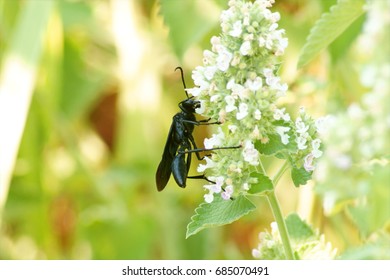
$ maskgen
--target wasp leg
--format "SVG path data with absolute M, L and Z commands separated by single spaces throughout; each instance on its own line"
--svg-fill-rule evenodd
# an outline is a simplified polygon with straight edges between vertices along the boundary
M 203 174 L 202 175 L 188 176 L 187 175 L 187 179 L 202 179 L 207 181 L 213 184 L 215 184 L 217 183 L 209 179 Z M 230 200 L 234 200 L 234 198 L 232 197 L 230 197 Z M 225 191 L 225 190 L 222 186 L 222 190 Z
M 212 151 L 216 150 L 231 149 L 235 149 L 243 147 L 240 145 L 237 146 L 219 147 L 212 148 L 208 149 L 204 148 L 196 148 L 191 150 L 179 151 L 177 152 L 180 153 L 184 153 L 182 154 L 189 153 L 196 153 L 196 154 L 200 152 Z M 199 158 L 197 158 L 201 160 L 205 158 L 203 157 Z M 196 147 L 195 144 L 194 146 Z
M 188 123 L 199 126 L 200 125 L 212 125 L 217 124 L 217 125 L 221 124 L 221 123 L 217 121 L 215 122 L 207 122 L 211 119 L 208 119 L 206 120 L 193 121 L 189 120 L 182 120 L 183 122 Z
M 188 176 L 187 177 L 187 178 L 192 179 L 202 179 L 214 184 L 217 183 L 209 179 L 203 174 L 202 175 Z

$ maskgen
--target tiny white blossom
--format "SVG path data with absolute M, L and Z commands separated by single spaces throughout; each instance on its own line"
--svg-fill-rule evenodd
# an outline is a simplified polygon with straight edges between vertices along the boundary
M 274 114 L 273 116 L 275 120 L 279 120 L 283 119 L 285 121 L 289 121 L 290 119 L 290 115 L 287 113 L 285 113 L 286 108 L 278 109 L 277 108 L 274 110 Z
M 269 19 L 271 19 L 274 23 L 280 20 L 280 14 L 279 12 L 276 12 L 272 13 Z
M 285 145 L 286 145 L 290 142 L 289 141 L 290 136 L 287 134 L 285 133 L 288 132 L 290 129 L 290 127 L 277 126 L 276 128 L 276 132 L 280 135 L 282 143 Z
M 251 49 L 251 45 L 250 41 L 246 41 L 241 45 L 240 49 L 240 53 L 245 56 L 246 55 L 248 55 Z
M 309 127 L 310 126 L 304 125 L 306 124 L 302 121 L 301 117 L 298 117 L 295 122 L 296 130 L 298 133 L 302 134 L 308 131 Z
M 284 86 L 280 84 L 280 77 L 275 77 L 276 76 L 272 77 L 267 77 L 266 80 L 267 86 L 268 84 L 270 88 L 274 90 L 278 90 L 283 91 L 284 87 Z
M 319 158 L 324 153 L 320 150 L 319 149 L 321 144 L 321 140 L 320 139 L 316 139 L 314 140 L 313 140 L 311 144 L 312 144 L 312 153 L 315 158 Z
M 235 84 L 235 80 L 234 77 L 230 79 L 226 85 L 226 88 L 231 90 Z
M 221 95 L 219 94 L 215 94 L 210 96 L 210 101 L 214 103 L 218 101 L 221 97 Z
M 261 118 L 261 111 L 259 109 L 256 109 L 255 113 L 254 111 L 254 117 L 256 120 L 260 120 Z
M 226 10 L 223 10 L 221 13 L 221 14 L 220 18 L 222 22 L 226 22 L 230 20 L 229 19 L 233 17 L 234 15 L 233 11 L 230 9 Z
M 288 46 L 288 39 L 286 38 L 279 38 L 278 42 L 277 51 L 276 49 L 275 55 L 278 56 L 283 55 L 284 53 L 285 48 Z
M 204 197 L 205 202 L 210 203 L 213 201 L 214 197 L 213 193 L 208 193 L 210 194 L 205 194 Z
M 261 88 L 262 86 L 262 79 L 259 77 L 257 77 L 253 80 L 250 79 L 246 80 L 245 85 L 247 87 L 253 92 L 255 92 Z
M 245 161 L 252 165 L 257 166 L 259 163 L 259 152 L 255 148 L 253 143 L 249 140 L 248 139 L 245 143 L 244 148 L 242 153 Z
M 216 177 L 210 177 L 209 176 L 210 180 L 215 180 L 215 182 L 214 184 L 210 184 L 204 185 L 204 188 L 209 191 L 210 194 L 216 193 L 220 193 L 222 191 L 222 187 L 224 183 L 224 179 L 225 180 L 223 176 L 220 176 Z
M 225 108 L 226 112 L 228 113 L 233 111 L 237 109 L 237 107 L 235 105 L 235 99 L 230 95 L 229 95 L 225 97 L 226 104 L 227 104 Z
M 305 150 L 307 148 L 306 141 L 307 143 L 307 139 L 304 137 L 300 136 L 296 138 L 296 140 L 297 146 L 299 150 Z
M 207 149 L 211 149 L 214 147 L 220 146 L 222 141 L 224 138 L 225 137 L 223 132 L 221 128 L 219 126 L 218 131 L 218 133 L 217 134 L 213 134 L 211 138 L 205 138 L 204 143 L 205 148 Z M 205 159 L 207 160 L 207 156 Z
M 230 35 L 234 37 L 239 37 L 241 35 L 242 31 L 242 25 L 241 21 L 236 21 L 233 25 L 233 29 L 229 32 L 229 36 Z
M 216 181 L 214 192 L 219 193 L 221 190 L 224 183 L 225 179 L 223 176 L 219 176 L 215 178 L 215 183 Z
M 304 159 L 304 169 L 308 172 L 314 171 L 315 167 L 313 164 L 314 157 L 312 153 L 309 153 Z
M 240 120 L 244 118 L 248 115 L 248 105 L 245 103 L 240 103 L 239 108 L 239 110 L 236 115 L 237 120 Z
M 195 84 L 196 85 L 200 86 L 204 79 L 203 73 L 204 67 L 200 66 L 197 66 L 192 73 L 192 78 Z
M 203 158 L 206 160 L 206 164 L 199 164 L 198 169 L 197 167 L 197 171 L 200 173 L 203 173 L 206 169 L 211 168 L 213 168 L 214 167 L 216 163 L 208 157 Z
M 215 53 L 209 50 L 204 50 L 203 55 L 203 61 L 205 65 L 208 65 L 213 63 L 214 62 L 215 54 Z
M 275 31 L 277 29 L 278 25 L 277 23 L 272 23 L 269 28 L 269 31 Z M 273 34 L 275 33 L 270 33 Z
M 205 107 L 204 102 L 202 99 L 200 102 L 200 107 L 195 109 L 195 112 L 198 114 L 203 114 L 205 111 Z
M 261 36 L 260 35 L 258 39 L 259 47 L 263 48 L 264 47 L 265 47 L 269 50 L 271 50 L 273 45 L 273 37 L 271 35 L 267 34 L 267 35 L 264 36 L 266 37 Z
M 232 185 L 228 185 L 225 189 L 225 190 L 221 195 L 221 196 L 224 200 L 228 200 L 230 199 L 232 194 L 233 194 L 234 190 Z
M 186 92 L 191 95 L 196 97 L 197 96 L 201 93 L 202 89 L 198 87 L 193 87 L 195 88 L 190 88 L 186 89 Z
M 192 79 L 194 80 L 194 84 L 200 87 L 200 89 L 205 89 L 209 88 L 209 82 L 205 80 L 204 74 L 205 68 L 200 66 L 197 66 L 192 73 Z
M 238 84 L 235 83 L 234 78 L 230 80 L 226 86 L 227 89 L 231 89 L 232 93 L 231 95 L 235 98 L 239 97 L 242 99 L 243 99 L 247 98 L 246 89 L 242 85 Z
M 214 52 L 218 52 L 219 48 L 220 50 L 221 45 L 221 41 L 220 37 L 216 36 L 213 36 L 210 40 L 210 41 L 212 45 L 212 49 Z
M 233 56 L 226 48 L 222 47 L 222 49 L 218 54 L 218 56 L 216 60 L 217 64 L 217 68 L 223 72 L 225 72 L 229 67 L 230 61 L 232 60 Z
M 267 49 L 272 50 L 273 44 L 274 39 L 273 34 L 267 34 L 265 40 L 265 46 Z
M 204 75 L 207 80 L 211 80 L 214 76 L 215 73 L 217 69 L 217 67 L 213 66 L 207 66 L 204 71 Z
M 264 68 L 263 71 L 264 76 L 267 78 L 274 77 L 274 75 L 272 69 L 268 68 Z

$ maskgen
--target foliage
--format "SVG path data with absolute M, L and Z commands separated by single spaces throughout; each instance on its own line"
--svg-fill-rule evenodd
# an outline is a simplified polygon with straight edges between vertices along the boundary
M 219 226 L 231 223 L 252 211 L 255 209 L 255 205 L 248 200 L 244 195 L 235 198 L 231 201 L 224 200 L 219 197 L 215 198 L 212 203 L 202 203 L 199 207 L 194 210 L 196 214 L 192 217 L 192 221 L 188 224 L 187 229 L 187 238 L 205 228 Z
M 339 0 L 338 3 L 330 8 L 330 13 L 324 13 L 320 19 L 316 23 L 313 27 L 302 50 L 298 63 L 299 68 L 305 65 L 316 56 L 319 52 L 325 48 L 341 34 L 364 12 L 363 7 L 365 1 L 361 0 L 358 1 L 354 0 Z

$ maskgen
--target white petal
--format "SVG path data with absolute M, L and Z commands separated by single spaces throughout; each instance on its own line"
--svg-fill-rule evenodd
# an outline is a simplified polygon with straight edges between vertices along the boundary
M 215 196 L 211 193 L 207 194 L 204 195 L 205 202 L 210 203 L 213 201 L 214 197 Z

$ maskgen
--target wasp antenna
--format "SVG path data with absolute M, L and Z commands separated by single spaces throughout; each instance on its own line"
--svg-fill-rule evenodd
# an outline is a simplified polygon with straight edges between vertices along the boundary
M 187 97 L 187 98 L 191 98 L 188 96 L 188 94 L 186 90 L 187 87 L 186 86 L 184 78 L 184 74 L 183 69 L 179 66 L 175 68 L 175 71 L 179 69 L 181 73 L 181 77 L 184 88 L 185 93 Z

